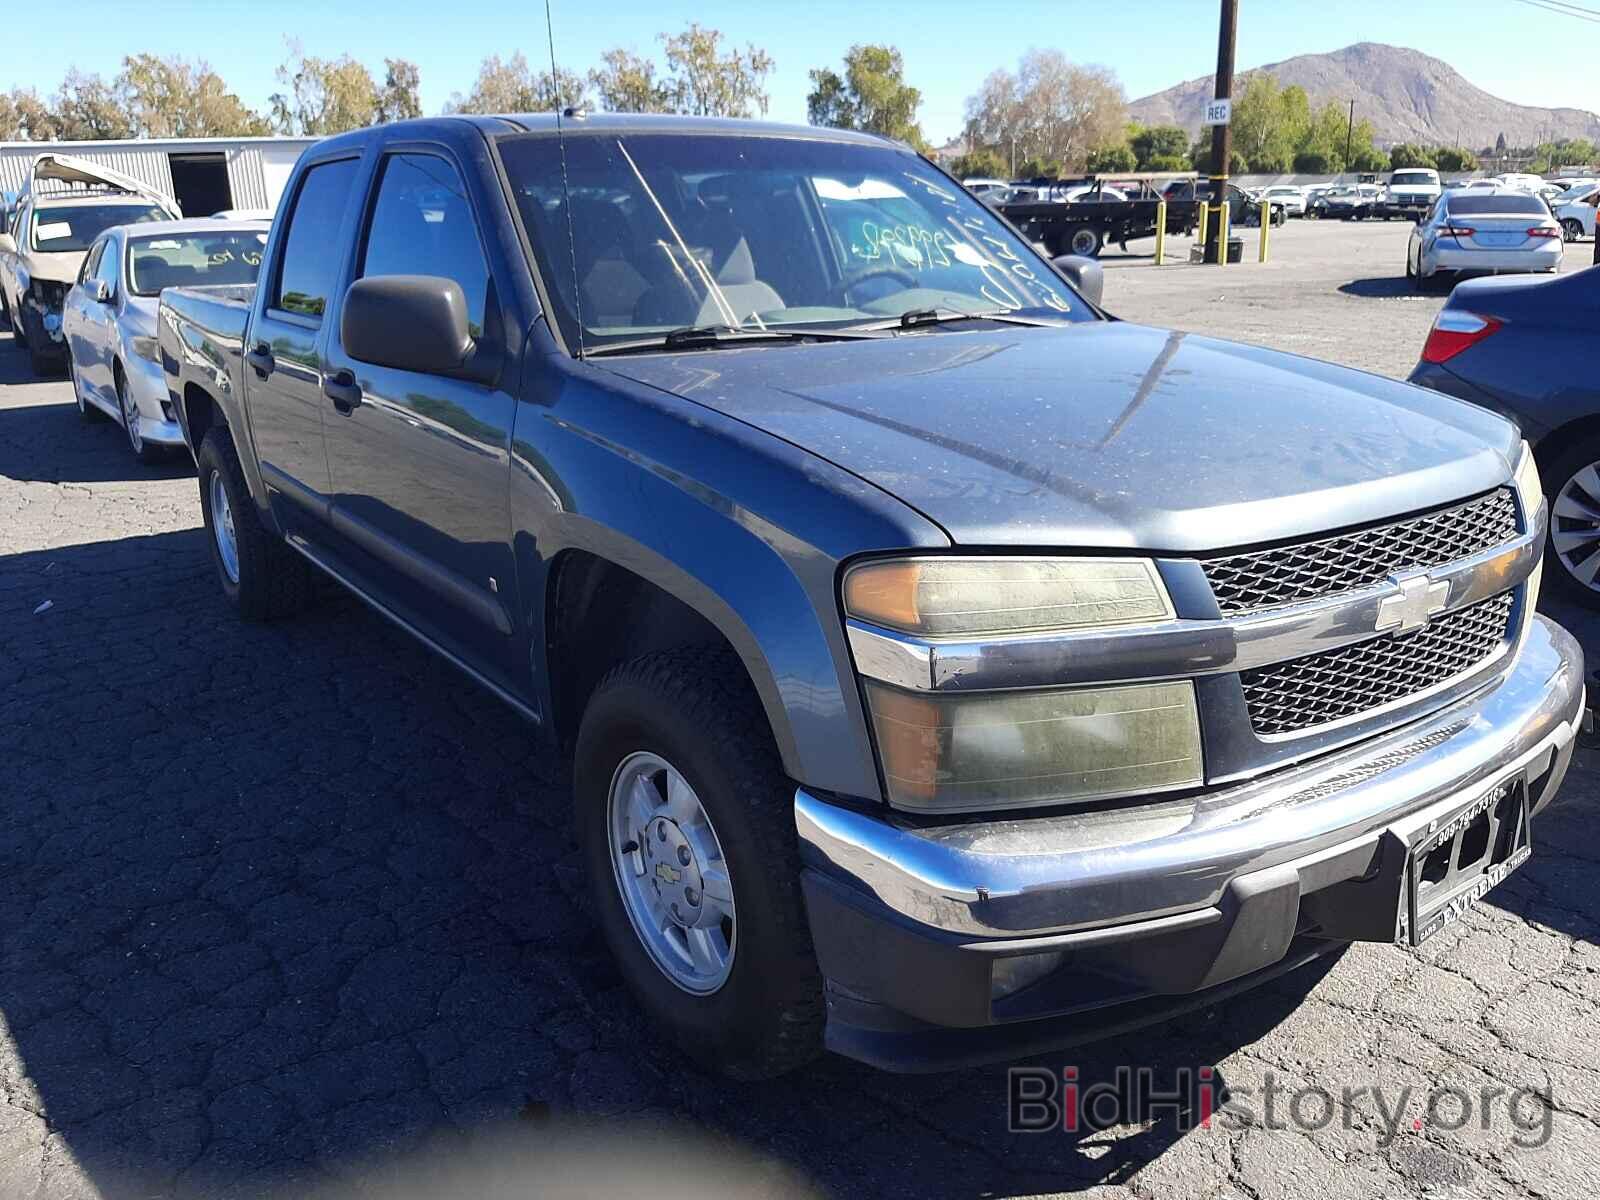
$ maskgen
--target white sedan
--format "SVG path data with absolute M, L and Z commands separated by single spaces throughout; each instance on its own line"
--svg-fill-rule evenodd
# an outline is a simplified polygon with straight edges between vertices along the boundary
M 142 462 L 154 462 L 170 447 L 182 446 L 183 438 L 167 391 L 156 340 L 159 297 L 163 287 L 255 283 L 269 227 L 265 222 L 198 219 L 117 226 L 103 232 L 90 247 L 77 280 L 65 298 L 62 320 L 68 355 L 68 372 L 80 414 L 87 420 L 103 413 L 117 419 L 125 429 L 131 450 Z
M 1600 183 L 1592 183 L 1565 191 L 1555 206 L 1555 215 L 1562 227 L 1564 239 L 1570 242 L 1576 241 L 1583 237 L 1595 237 L 1597 209 L 1600 204 Z
M 1527 191 L 1507 189 L 1488 191 L 1474 189 L 1447 192 L 1411 231 L 1405 274 L 1420 289 L 1444 272 L 1556 272 L 1561 265 L 1563 250 L 1562 231 L 1544 202 Z

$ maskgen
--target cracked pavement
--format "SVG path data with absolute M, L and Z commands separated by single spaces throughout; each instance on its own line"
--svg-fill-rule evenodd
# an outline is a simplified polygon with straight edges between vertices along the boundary
M 332 587 L 303 620 L 262 628 L 235 622 L 210 575 L 192 469 L 138 467 L 113 423 L 79 424 L 65 381 L 28 382 L 24 356 L 0 334 L 0 1142 L 0 1197 L 514 1194 L 452 1173 L 490 1165 L 563 1196 L 639 1168 L 622 1192 L 864 1196 L 1570 1197 L 1590 1191 L 1600 1151 L 1600 908 L 1595 895 L 1600 785 L 1594 751 L 1580 748 L 1562 796 L 1535 826 L 1532 863 L 1418 953 L 1365 944 L 1213 1009 L 1041 1062 L 1077 1064 L 1084 1088 L 1126 1063 L 1151 1067 L 1157 1084 L 1209 1065 L 1234 1097 L 1206 1129 L 1155 1108 L 1104 1128 L 1008 1135 L 1003 1067 L 927 1077 L 892 1077 L 833 1058 L 776 1083 L 738 1086 L 703 1076 L 652 1037 L 594 936 L 567 827 L 567 776 L 532 754 L 527 729 L 499 702 Z M 1120 315 L 1302 350 L 1403 376 L 1440 301 L 1383 290 L 1403 248 L 1404 226 L 1290 226 L 1269 269 L 1109 269 L 1106 302 Z M 1321 1130 L 1268 1129 L 1262 1091 L 1269 1083 L 1328 1091 L 1334 1117 Z M 1497 1098 L 1488 1129 L 1477 1119 L 1482 1088 L 1550 1090 L 1554 1112 L 1529 1104 L 1520 1130 Z M 1457 1131 L 1423 1123 L 1429 1089 L 1448 1085 L 1472 1097 L 1472 1118 Z M 1600 648 L 1600 622 L 1559 609 L 1592 651 Z

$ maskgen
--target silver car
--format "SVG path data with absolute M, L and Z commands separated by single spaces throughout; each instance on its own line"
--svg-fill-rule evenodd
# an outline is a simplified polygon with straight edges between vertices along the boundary
M 1564 248 L 1561 228 L 1542 199 L 1521 189 L 1502 188 L 1489 191 L 1474 188 L 1447 192 L 1431 208 L 1427 216 L 1412 229 L 1407 253 L 1406 274 L 1420 290 L 1443 272 L 1556 272 L 1560 266 Z
M 270 225 L 261 221 L 222 221 L 206 218 L 113 227 L 100 235 L 92 245 L 63 306 L 62 325 L 68 353 L 68 370 L 80 414 L 87 420 L 105 412 L 123 424 L 133 453 L 143 462 L 156 461 L 168 447 L 181 447 L 184 441 L 164 383 L 156 339 L 158 300 L 163 287 L 255 283 Z

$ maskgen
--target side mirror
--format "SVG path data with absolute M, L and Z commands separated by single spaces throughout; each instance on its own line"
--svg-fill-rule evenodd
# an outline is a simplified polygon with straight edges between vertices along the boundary
M 7 232 L 0 232 L 0 253 L 17 253 L 17 245 L 11 234 Z
M 438 276 L 395 275 L 364 278 L 352 284 L 346 295 L 341 318 L 341 339 L 344 350 L 357 360 L 398 369 L 435 374 L 454 373 L 465 366 L 475 347 L 468 324 L 466 298 L 457 282 Z
M 1101 304 L 1104 286 L 1103 266 L 1095 260 L 1078 255 L 1061 255 L 1052 260 L 1053 265 L 1072 285 L 1076 291 L 1092 304 L 1097 306 Z
M 88 296 L 94 301 L 101 304 L 108 304 L 112 302 L 113 296 L 111 289 L 107 282 L 98 278 L 91 278 L 84 281 L 83 287 Z

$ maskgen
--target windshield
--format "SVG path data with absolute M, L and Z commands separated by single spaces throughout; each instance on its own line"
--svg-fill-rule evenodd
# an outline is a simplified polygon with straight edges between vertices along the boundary
M 1548 216 L 1545 202 L 1529 194 L 1501 194 L 1488 195 L 1452 195 L 1448 200 L 1448 211 L 1450 215 L 1490 215 L 1495 214 Z
M 33 248 L 38 252 L 55 253 L 86 251 L 95 239 L 107 229 L 117 225 L 169 220 L 169 215 L 157 206 L 125 204 L 42 207 L 35 210 L 33 224 Z
M 204 285 L 247 284 L 255 282 L 267 236 L 265 231 L 227 231 L 146 238 L 131 242 L 128 249 L 128 282 L 131 293 L 142 296 L 156 296 L 166 287 Z
M 1392 186 L 1407 186 L 1434 185 L 1438 182 L 1437 178 L 1433 173 L 1426 171 L 1403 171 L 1394 173 L 1390 181 Z
M 734 326 L 748 329 L 841 328 L 928 310 L 1088 319 L 1094 314 L 1054 271 L 974 197 L 906 150 L 791 137 L 666 134 L 567 137 L 564 181 L 562 148 L 554 136 L 528 135 L 500 139 L 499 146 L 523 221 L 566 340 L 587 349 L 702 326 Z

